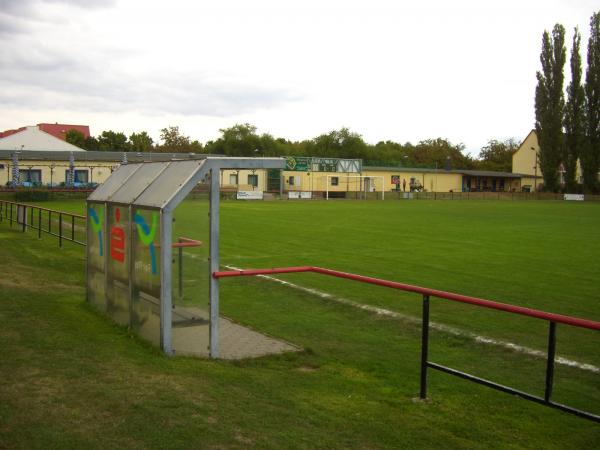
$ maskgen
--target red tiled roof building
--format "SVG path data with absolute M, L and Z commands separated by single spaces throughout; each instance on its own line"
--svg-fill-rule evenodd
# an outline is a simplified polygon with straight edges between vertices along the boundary
M 3 131 L 0 132 L 0 139 L 3 138 L 7 137 L 13 134 L 17 133 L 26 129 L 26 127 L 20 127 L 22 128 L 15 129 L 11 129 Z
M 62 124 L 56 123 L 52 124 L 46 123 L 39 123 L 37 126 L 39 130 L 47 133 L 61 140 L 65 141 L 67 132 L 71 130 L 75 130 L 81 132 L 86 140 L 90 135 L 89 125 L 82 125 Z M 26 127 L 21 127 L 17 129 L 11 129 L 0 132 L 0 139 L 1 139 L 22 131 L 26 129 Z
M 89 125 L 82 125 L 60 124 L 39 123 L 37 125 L 40 131 L 43 131 L 65 141 L 66 137 L 66 133 L 71 130 L 75 130 L 81 132 L 86 140 L 90 135 Z

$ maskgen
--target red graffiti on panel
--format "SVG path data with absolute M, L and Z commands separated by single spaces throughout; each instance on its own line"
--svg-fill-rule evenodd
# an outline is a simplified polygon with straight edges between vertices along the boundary
M 112 259 L 120 262 L 124 262 L 125 258 L 125 233 L 122 227 L 115 225 L 110 228 L 110 254 Z M 117 223 L 119 223 L 121 214 L 119 208 L 116 209 L 115 216 Z

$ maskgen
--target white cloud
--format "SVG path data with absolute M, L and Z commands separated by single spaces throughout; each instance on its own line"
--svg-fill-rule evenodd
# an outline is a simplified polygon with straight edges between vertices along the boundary
M 586 42 L 589 17 L 595 8 L 591 1 L 516 1 L 490 2 L 429 0 L 418 2 L 314 0 L 284 2 L 227 0 L 218 2 L 164 1 L 26 0 L 0 0 L 0 57 L 3 62 L 0 71 L 0 129 L 11 128 L 38 121 L 80 121 L 84 116 L 96 134 L 107 128 L 126 131 L 147 130 L 156 138 L 160 127 L 176 124 L 195 139 L 205 140 L 217 137 L 219 128 L 246 121 L 257 125 L 260 131 L 299 140 L 346 125 L 372 142 L 388 139 L 405 142 L 441 136 L 465 144 L 473 153 L 490 138 L 523 137 L 533 126 L 533 98 L 542 31 L 561 21 L 569 32 L 578 24 Z

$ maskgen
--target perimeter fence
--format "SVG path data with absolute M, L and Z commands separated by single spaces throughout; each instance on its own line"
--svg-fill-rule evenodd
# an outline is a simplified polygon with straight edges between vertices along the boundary
M 545 200 L 564 201 L 564 194 L 543 192 L 413 192 L 391 191 L 386 193 L 385 200 L 408 200 L 412 199 L 417 200 L 490 200 L 513 201 L 524 201 Z M 583 201 L 591 201 L 596 202 L 600 201 L 600 195 L 589 195 L 587 194 L 583 197 Z
M 58 238 L 58 243 L 61 248 L 64 240 L 85 247 L 87 243 L 87 216 L 51 209 L 29 204 L 0 200 L 0 223 L 8 222 L 10 226 L 25 232 L 32 230 L 36 231 L 39 239 L 45 234 Z M 172 244 L 172 248 L 177 250 L 178 277 L 177 292 L 179 298 L 183 298 L 183 272 L 184 266 L 183 249 L 202 246 L 202 242 L 197 240 L 184 237 L 178 237 L 176 242 Z
M 63 246 L 63 241 L 68 241 L 78 245 L 85 246 L 87 217 L 82 215 L 46 208 L 40 206 L 23 203 L 19 203 L 5 200 L 0 200 L 0 222 L 8 222 L 11 227 L 18 227 L 24 232 L 30 229 L 37 231 L 39 239 L 45 234 L 57 237 L 59 246 Z

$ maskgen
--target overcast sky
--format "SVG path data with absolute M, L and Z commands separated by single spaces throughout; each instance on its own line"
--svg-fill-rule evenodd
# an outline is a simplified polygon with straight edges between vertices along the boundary
M 183 133 L 202 142 L 219 137 L 219 129 L 246 121 L 275 136 L 300 140 L 346 126 L 372 143 L 387 139 L 405 143 L 439 136 L 464 145 L 474 155 L 489 139 L 524 138 L 534 124 L 534 93 L 542 33 L 560 21 L 566 28 L 569 49 L 573 27 L 580 26 L 585 59 L 590 17 L 599 4 L 597 0 L 475 1 L 416 0 L 411 2 L 375 0 L 304 0 L 300 1 L 252 0 L 187 1 L 183 0 L 0 0 L 0 130 L 45 122 L 88 124 L 94 136 L 107 129 L 129 133 L 144 130 L 157 140 L 160 128 L 177 124 Z

